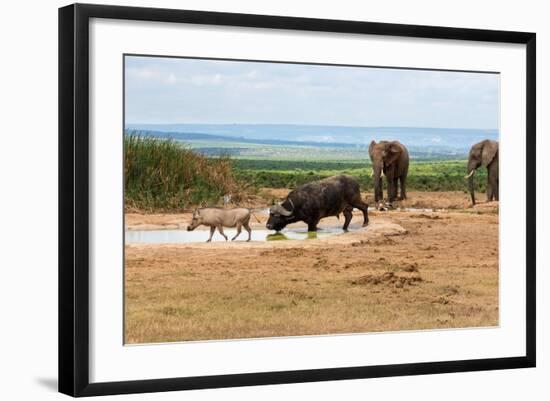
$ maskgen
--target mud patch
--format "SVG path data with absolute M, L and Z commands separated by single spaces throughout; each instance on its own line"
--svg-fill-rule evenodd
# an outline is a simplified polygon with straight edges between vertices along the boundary
M 405 286 L 412 286 L 418 284 L 424 280 L 418 275 L 412 276 L 406 276 L 398 275 L 393 272 L 386 272 L 381 274 L 371 274 L 363 276 L 351 281 L 351 285 L 392 285 L 398 288 L 402 288 Z
M 435 303 L 445 305 L 450 304 L 452 301 L 446 297 L 442 296 L 439 297 L 432 301 L 432 303 Z
M 446 286 L 442 288 L 442 292 L 445 296 L 449 296 L 456 295 L 459 293 L 459 289 L 458 286 Z
M 373 245 L 392 245 L 396 244 L 396 241 L 393 239 L 389 237 L 384 236 L 382 237 L 377 238 L 373 239 L 370 239 L 364 242 Z
M 414 218 L 420 218 L 424 219 L 439 220 L 444 218 L 436 214 L 428 214 L 422 213 L 420 214 L 414 214 L 409 217 Z M 448 219 L 448 217 L 445 217 L 445 219 Z

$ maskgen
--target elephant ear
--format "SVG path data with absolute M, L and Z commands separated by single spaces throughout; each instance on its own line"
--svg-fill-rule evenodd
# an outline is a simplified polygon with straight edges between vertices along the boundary
M 403 151 L 402 147 L 396 142 L 392 142 L 388 144 L 387 149 L 386 165 L 391 165 L 395 163 L 399 158 L 401 155 Z
M 374 148 L 376 145 L 376 144 L 375 140 L 372 140 L 370 144 L 368 149 L 369 155 L 372 161 L 373 156 L 373 152 Z
M 486 167 L 492 162 L 496 155 L 498 151 L 498 142 L 494 141 L 488 141 L 484 144 L 482 152 L 482 163 L 484 167 Z

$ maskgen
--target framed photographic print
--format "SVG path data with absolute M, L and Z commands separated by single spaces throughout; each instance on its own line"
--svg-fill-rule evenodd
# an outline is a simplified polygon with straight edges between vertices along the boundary
M 77 4 L 59 9 L 59 391 L 74 396 L 84 396 L 530 367 L 535 366 L 535 34 L 531 33 L 256 15 Z

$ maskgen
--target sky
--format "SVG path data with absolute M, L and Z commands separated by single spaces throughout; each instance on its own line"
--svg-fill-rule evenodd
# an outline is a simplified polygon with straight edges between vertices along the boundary
M 125 116 L 127 124 L 285 124 L 390 127 L 421 127 L 499 129 L 499 74 L 377 68 L 365 67 L 352 67 L 174 58 L 125 56 Z

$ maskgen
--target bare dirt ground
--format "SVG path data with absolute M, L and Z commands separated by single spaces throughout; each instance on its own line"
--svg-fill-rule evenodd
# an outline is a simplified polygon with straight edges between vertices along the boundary
M 406 210 L 369 211 L 370 224 L 367 229 L 315 240 L 301 241 L 247 242 L 243 241 L 162 245 L 126 244 L 125 283 L 126 343 L 137 343 L 363 332 L 493 326 L 498 325 L 498 202 L 482 203 L 471 209 L 467 194 L 460 192 L 411 192 L 408 200 L 396 206 Z M 177 214 L 126 214 L 126 229 L 184 228 L 190 220 L 191 213 Z M 253 218 L 252 229 L 264 228 L 267 215 L 258 211 L 259 224 Z M 343 220 L 323 219 L 320 227 L 343 224 Z M 283 197 L 288 191 L 268 190 L 274 197 Z M 351 224 L 361 222 L 360 214 L 355 213 Z M 478 194 L 478 200 L 484 199 L 484 194 Z

